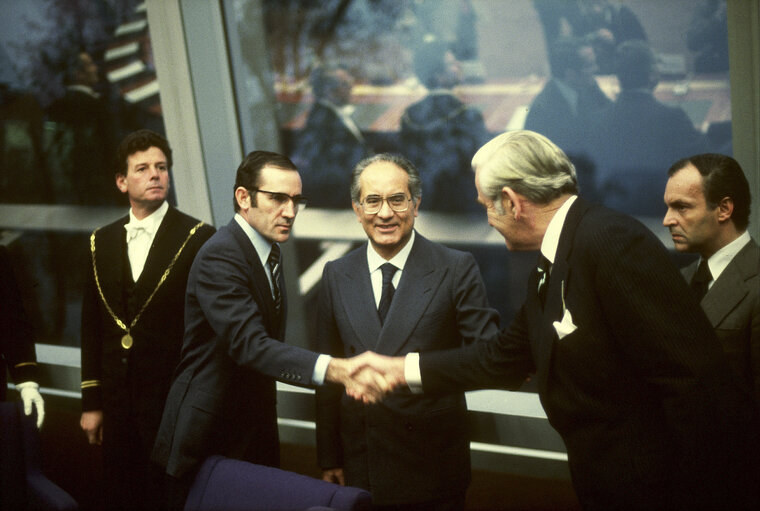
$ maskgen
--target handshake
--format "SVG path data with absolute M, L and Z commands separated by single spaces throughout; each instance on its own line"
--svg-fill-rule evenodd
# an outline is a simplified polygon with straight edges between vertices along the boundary
M 338 383 L 344 386 L 347 394 L 353 398 L 366 404 L 376 403 L 382 400 L 384 396 L 400 386 L 406 383 L 404 371 L 405 367 L 405 358 L 384 356 L 369 351 L 348 359 L 333 358 L 327 369 L 326 380 L 334 383 Z

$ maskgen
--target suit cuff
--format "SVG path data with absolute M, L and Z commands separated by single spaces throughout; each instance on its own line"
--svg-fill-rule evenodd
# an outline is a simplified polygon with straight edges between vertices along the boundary
M 324 384 L 326 374 L 328 366 L 332 358 L 330 355 L 320 354 L 317 359 L 312 377 L 312 384 L 320 386 Z
M 413 394 L 422 394 L 423 392 L 419 362 L 419 353 L 411 352 L 406 355 L 405 359 L 404 376 L 407 384 L 410 390 Z

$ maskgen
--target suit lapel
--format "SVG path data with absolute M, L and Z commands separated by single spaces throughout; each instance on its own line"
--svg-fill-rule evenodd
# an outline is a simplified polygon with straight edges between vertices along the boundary
M 540 321 L 531 322 L 531 338 L 536 344 L 534 348 L 539 378 L 538 385 L 539 391 L 545 390 L 552 350 L 557 339 L 558 338 L 552 322 L 562 320 L 564 299 L 568 292 L 570 273 L 569 258 L 571 254 L 576 231 L 583 216 L 591 206 L 579 196 L 571 206 L 566 217 L 560 236 L 556 255 L 552 268 L 545 308 L 540 316 Z M 534 309 L 532 316 L 536 318 L 538 314 Z M 537 297 L 535 301 L 538 304 Z
M 263 307 L 262 312 L 271 335 L 276 338 L 281 339 L 283 331 L 283 324 L 285 320 L 285 313 L 278 317 L 269 285 L 269 279 L 254 247 L 246 234 L 233 218 L 227 226 L 232 234 L 250 269 L 254 285 L 252 290 L 255 301 Z M 285 311 L 286 303 L 283 296 L 282 310 Z M 281 278 L 282 288 L 284 289 L 284 278 Z
M 431 263 L 430 249 L 427 240 L 417 233 L 415 241 L 404 268 L 398 287 L 395 291 L 387 317 L 376 344 L 375 350 L 386 355 L 398 355 L 411 335 L 443 279 L 447 270 L 443 268 L 435 268 Z
M 746 297 L 750 290 L 745 282 L 758 273 L 758 261 L 760 257 L 760 249 L 754 241 L 750 241 L 734 258 L 720 275 L 713 285 L 701 301 L 701 305 L 713 327 L 718 326 L 731 311 Z
M 374 350 L 381 330 L 381 326 L 374 299 L 366 253 L 366 243 L 362 249 L 355 250 L 349 255 L 343 272 L 339 273 L 337 285 L 344 305 L 344 311 L 356 335 L 363 347 L 369 350 Z
M 98 277 L 103 294 L 108 304 L 119 318 L 126 319 L 126 305 L 124 301 L 124 280 L 126 276 L 128 262 L 126 242 L 126 232 L 123 227 L 130 219 L 126 215 L 110 228 L 104 228 L 97 232 L 95 245 Z
M 138 303 L 144 303 L 157 286 L 160 279 L 168 267 L 188 233 L 178 230 L 178 215 L 174 207 L 169 207 L 156 233 L 148 253 L 144 267 L 135 285 L 136 298 Z

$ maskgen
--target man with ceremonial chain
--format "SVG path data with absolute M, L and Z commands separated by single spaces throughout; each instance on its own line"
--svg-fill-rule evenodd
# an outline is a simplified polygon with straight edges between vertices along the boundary
M 184 328 L 183 324 L 185 291 L 189 270 L 198 250 L 214 232 L 214 228 L 179 211 L 167 203 L 173 154 L 166 139 L 151 130 L 139 130 L 126 136 L 117 149 L 116 187 L 129 198 L 130 212 L 115 222 L 94 231 L 90 237 L 89 257 L 83 296 L 81 337 L 82 399 L 83 412 L 80 423 L 91 444 L 102 445 L 104 490 L 110 504 L 135 509 L 156 509 L 164 503 L 163 472 L 149 461 L 174 369 L 178 363 Z

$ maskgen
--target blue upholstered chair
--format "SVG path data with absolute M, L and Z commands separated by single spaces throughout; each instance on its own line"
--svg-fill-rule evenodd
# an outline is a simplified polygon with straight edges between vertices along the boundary
M 329 509 L 341 511 L 362 511 L 371 509 L 371 496 L 367 491 L 357 488 L 341 486 L 303 475 L 274 468 L 231 459 L 220 456 L 212 456 L 205 461 L 196 477 L 187 499 L 185 511 L 230 511 L 234 510 L 247 511 L 289 511 L 317 509 Z
M 51 481 L 43 474 L 41 466 L 41 451 L 39 433 L 36 427 L 36 412 L 30 416 L 25 416 L 23 412 L 23 403 L 19 402 L 0 402 L 0 510 L 22 511 L 27 510 L 49 510 L 68 511 L 78 509 L 78 505 L 70 495 Z

